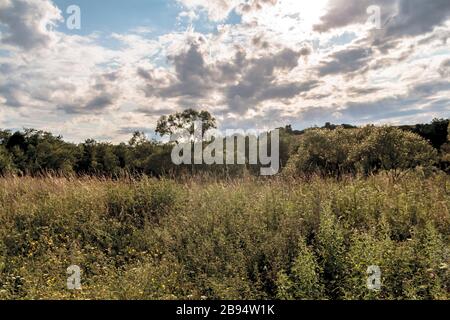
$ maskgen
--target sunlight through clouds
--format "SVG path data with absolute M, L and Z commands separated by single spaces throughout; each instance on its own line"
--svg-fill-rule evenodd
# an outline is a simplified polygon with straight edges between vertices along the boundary
M 90 1 L 80 1 L 82 17 L 81 30 L 69 30 L 65 25 L 68 1 L 64 0 L 0 0 L 0 105 L 4 128 L 26 126 L 53 130 L 77 142 L 87 136 L 104 137 L 117 142 L 127 139 L 121 127 L 144 127 L 153 128 L 159 115 L 191 107 L 200 107 L 215 113 L 223 129 L 239 123 L 241 127 L 272 124 L 281 125 L 291 124 L 299 128 L 331 121 L 363 123 L 390 120 L 390 116 L 401 110 L 405 116 L 393 116 L 391 120 L 413 122 L 426 116 L 441 117 L 449 114 L 448 89 L 445 85 L 449 68 L 450 6 L 447 1 L 437 0 L 427 4 L 414 0 L 414 6 L 407 7 L 405 0 L 346 1 L 338 0 L 297 1 L 293 0 L 220 0 L 214 1 L 192 0 L 172 0 L 163 4 L 132 0 L 133 8 L 127 9 L 114 2 L 108 10 Z M 368 5 L 380 6 L 382 29 L 369 24 Z M 116 18 L 120 10 L 127 23 Z M 413 88 L 421 90 L 419 95 Z

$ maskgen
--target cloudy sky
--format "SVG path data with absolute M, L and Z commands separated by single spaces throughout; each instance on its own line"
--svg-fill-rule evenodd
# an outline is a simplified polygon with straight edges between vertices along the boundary
M 428 122 L 435 117 L 450 117 L 450 0 L 134 0 L 0 0 L 0 129 L 38 128 L 62 135 L 69 141 L 82 141 L 88 138 L 118 142 L 128 140 L 132 131 L 143 130 L 151 136 L 159 116 L 191 107 L 208 110 L 216 116 L 221 128 L 267 129 L 290 124 L 299 129 L 328 122 L 357 124 L 376 123 L 396 124 Z M 75 30 L 67 26 L 67 7 L 77 5 L 81 10 L 81 29 Z M 378 25 L 376 7 L 380 12 Z

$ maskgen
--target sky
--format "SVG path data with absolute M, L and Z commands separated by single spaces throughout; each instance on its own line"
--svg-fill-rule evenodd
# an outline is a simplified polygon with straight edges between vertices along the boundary
M 133 131 L 142 131 L 152 137 L 159 116 L 190 108 L 208 110 L 217 118 L 220 129 L 272 129 L 290 124 L 296 129 L 322 125 L 326 122 L 356 124 L 409 124 L 430 122 L 434 118 L 449 118 L 450 109 L 450 0 L 126 0 L 0 0 L 0 128 L 15 130 L 32 128 L 49 131 L 70 141 L 80 142 L 89 138 L 114 142 L 128 141 Z M 72 5 L 80 7 L 80 29 L 73 29 L 67 24 L 73 12 L 66 11 Z

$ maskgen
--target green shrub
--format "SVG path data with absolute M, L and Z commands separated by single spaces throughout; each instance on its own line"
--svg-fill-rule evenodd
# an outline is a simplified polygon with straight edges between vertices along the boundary
M 277 298 L 284 300 L 317 299 L 324 298 L 323 287 L 321 283 L 320 275 L 322 272 L 312 251 L 308 248 L 304 242 L 300 242 L 298 250 L 298 255 L 291 268 L 289 273 L 280 272 L 278 276 L 277 285 L 278 290 L 277 294 Z
M 437 152 L 428 142 L 416 134 L 393 127 L 379 127 L 369 126 L 361 129 L 350 129 L 338 128 L 334 130 L 324 129 L 315 129 L 309 130 L 303 135 L 297 152 L 290 159 L 286 169 L 286 174 L 304 174 L 309 175 L 314 173 L 339 177 L 346 174 L 355 174 L 359 172 L 366 175 L 384 170 L 393 172 L 395 177 L 408 170 L 421 166 L 431 166 L 437 162 Z

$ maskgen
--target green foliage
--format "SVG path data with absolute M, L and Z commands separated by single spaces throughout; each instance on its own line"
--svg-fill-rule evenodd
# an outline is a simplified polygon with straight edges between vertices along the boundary
M 279 152 L 281 169 L 290 174 L 304 175 L 319 174 L 340 177 L 344 175 L 361 173 L 367 175 L 384 170 L 391 171 L 397 179 L 399 172 L 419 166 L 424 166 L 427 172 L 438 168 L 449 173 L 450 163 L 450 145 L 447 141 L 449 121 L 436 119 L 430 124 L 411 127 L 376 127 L 370 126 L 360 129 L 346 124 L 339 126 L 328 123 L 321 129 L 310 129 L 303 131 L 294 131 L 291 126 L 280 128 Z M 66 142 L 60 137 L 47 132 L 27 129 L 13 133 L 6 130 L 0 130 L 0 175 L 11 174 L 38 176 L 49 173 L 67 176 L 74 175 L 85 175 L 116 178 L 126 176 L 139 176 L 143 174 L 158 177 L 169 177 L 201 174 L 223 178 L 260 174 L 260 165 L 246 165 L 174 165 L 171 160 L 172 143 L 163 143 L 148 139 L 143 132 L 135 132 L 128 143 L 112 144 L 88 139 L 84 143 L 76 144 Z M 157 132 L 161 135 L 168 135 L 181 128 L 193 131 L 193 121 L 203 121 L 203 132 L 216 127 L 216 121 L 212 115 L 205 111 L 189 110 L 159 119 Z M 247 154 L 249 145 L 247 136 L 245 149 Z M 203 141 L 204 148 L 208 145 L 208 141 Z M 426 141 L 431 143 L 434 149 Z
M 6 148 L 4 146 L 0 145 L 0 175 L 3 175 L 14 172 L 14 165 L 11 154 L 7 152 Z
M 441 146 L 441 168 L 448 173 L 450 173 L 450 123 L 449 123 L 447 131 L 447 142 Z
M 355 170 L 355 165 L 351 154 L 357 140 L 359 131 L 353 129 L 349 130 L 343 128 L 339 128 L 335 130 L 321 129 L 316 129 L 308 130 L 301 138 L 301 142 L 296 154 L 293 155 L 288 165 L 288 172 L 295 172 L 307 174 L 316 173 L 339 175 L 351 172 Z
M 439 150 L 446 141 L 447 133 L 448 133 L 447 129 L 450 124 L 450 119 L 434 119 L 430 124 L 418 124 L 414 126 L 401 126 L 400 128 L 403 130 L 412 132 L 417 134 L 424 138 L 425 140 L 429 141 L 436 150 Z
M 339 224 L 336 217 L 325 211 L 325 215 L 321 215 L 316 242 L 316 249 L 320 267 L 323 271 L 321 276 L 325 284 L 328 296 L 332 298 L 337 298 L 341 295 L 343 274 L 347 271 L 344 269 L 345 249 L 346 251 L 344 233 Z
M 132 223 L 135 226 L 142 226 L 149 221 L 157 221 L 165 214 L 174 208 L 178 202 L 178 194 L 177 187 L 172 181 L 162 181 L 157 184 L 145 178 L 136 184 L 126 186 L 120 185 L 112 187 L 107 190 L 107 209 L 109 215 L 123 221 Z
M 411 171 L 394 181 L 384 174 L 362 178 L 335 179 L 311 177 L 307 180 L 286 178 L 231 180 L 227 182 L 201 179 L 181 182 L 143 178 L 138 180 L 126 179 L 5 177 L 0 180 L 0 299 L 199 299 L 203 296 L 209 299 L 449 299 L 450 181 L 445 173 L 436 173 L 426 177 L 419 171 Z M 82 291 L 71 291 L 66 288 L 66 269 L 74 263 L 82 268 Z M 382 274 L 380 291 L 371 291 L 366 288 L 367 268 L 371 265 L 379 265 Z
M 51 171 L 58 173 L 72 173 L 75 162 L 78 156 L 77 149 L 75 145 L 64 142 L 61 137 L 56 137 L 46 132 L 28 129 L 23 132 L 16 132 L 12 135 L 4 134 L 0 145 L 2 157 L 2 159 L 9 158 L 12 164 L 5 166 L 7 171 L 17 171 L 23 174 L 41 173 Z M 9 153 L 5 155 L 5 150 Z
M 434 164 L 437 158 L 437 153 L 426 141 L 416 134 L 405 132 L 393 127 L 382 127 L 378 128 L 372 127 L 365 128 L 368 132 L 365 139 L 357 146 L 355 156 L 357 163 L 363 167 L 364 172 L 368 172 L 378 167 L 384 170 L 405 170 L 419 166 L 430 166 Z
M 211 129 L 216 128 L 216 119 L 207 111 L 197 111 L 192 109 L 188 109 L 168 116 L 162 116 L 158 121 L 157 126 L 155 132 L 163 136 L 175 134 L 177 130 L 182 129 L 186 129 L 191 135 L 194 134 L 194 122 L 198 121 L 202 123 L 202 135 L 206 132 Z
M 450 132 L 448 120 L 436 120 L 431 124 L 412 128 L 335 126 L 330 124 L 321 129 L 294 131 L 289 126 L 280 131 L 280 161 L 287 174 L 269 179 L 252 177 L 249 173 L 259 173 L 258 166 L 174 166 L 170 159 L 171 145 L 149 140 L 143 133 L 136 132 L 128 143 L 116 145 L 89 140 L 77 145 L 45 132 L 27 129 L 21 132 L 0 131 L 0 202 L 0 299 L 200 299 L 373 299 L 449 299 L 450 209 L 450 178 L 444 172 L 430 169 L 440 155 L 439 168 L 448 171 L 450 143 L 442 143 L 442 125 Z M 166 134 L 176 127 L 192 128 L 192 121 L 200 119 L 215 127 L 215 120 L 208 114 L 189 110 L 160 121 L 160 134 Z M 68 291 L 66 287 L 66 268 L 74 263 L 83 269 L 81 291 Z M 380 266 L 383 283 L 379 292 L 367 289 L 367 268 L 372 265 Z M 177 180 L 167 180 L 165 176 L 175 176 Z
M 437 152 L 423 139 L 418 135 L 392 127 L 377 127 L 369 126 L 362 129 L 350 129 L 338 128 L 334 130 L 322 129 L 315 129 L 307 131 L 302 137 L 297 153 L 292 157 L 288 166 L 288 172 L 308 174 L 317 173 L 327 175 L 340 176 L 344 174 L 354 174 L 358 172 L 366 174 L 374 173 L 382 170 L 393 171 L 395 175 L 402 171 L 420 166 L 430 166 L 434 164 L 437 158 Z
M 304 242 L 301 242 L 298 249 L 298 255 L 294 262 L 288 275 L 283 271 L 278 274 L 277 285 L 278 290 L 277 294 L 277 298 L 284 300 L 318 299 L 325 297 L 320 277 L 321 271 L 317 262 L 314 254 L 307 246 Z
M 447 142 L 450 142 L 450 120 L 448 125 L 447 132 Z

